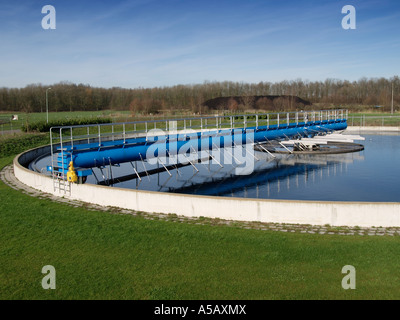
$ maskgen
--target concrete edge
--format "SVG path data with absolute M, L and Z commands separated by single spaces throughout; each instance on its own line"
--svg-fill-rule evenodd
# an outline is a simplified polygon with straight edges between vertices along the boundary
M 346 202 L 305 201 L 283 200 L 250 199 L 164 193 L 151 191 L 135 190 L 86 184 L 82 185 L 72 184 L 69 192 L 62 191 L 54 187 L 52 178 L 32 171 L 24 167 L 30 160 L 34 159 L 42 153 L 49 152 L 50 145 L 29 150 L 15 157 L 13 163 L 15 177 L 23 183 L 37 190 L 57 196 L 80 201 L 96 205 L 113 207 L 144 212 L 166 214 L 175 214 L 190 217 L 202 217 L 240 221 L 250 221 L 266 223 L 279 223 L 357 227 L 400 227 L 400 203 Z
M 399 132 L 400 134 L 400 127 L 391 127 L 385 126 L 387 127 L 377 126 L 348 126 L 346 130 L 344 130 L 350 132 L 365 133 L 372 132 L 377 133 L 375 132 L 384 133 L 394 133 Z

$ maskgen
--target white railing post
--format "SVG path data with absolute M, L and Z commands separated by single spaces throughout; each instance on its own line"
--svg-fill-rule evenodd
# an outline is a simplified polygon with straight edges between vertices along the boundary
M 101 132 L 100 125 L 98 125 L 98 132 L 99 146 L 101 146 Z

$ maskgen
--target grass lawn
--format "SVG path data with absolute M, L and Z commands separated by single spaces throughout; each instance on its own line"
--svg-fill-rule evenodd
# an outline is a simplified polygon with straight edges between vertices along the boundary
M 85 111 L 63 112 L 49 112 L 49 122 L 57 120 L 72 119 L 87 119 L 101 117 L 110 117 L 115 118 L 115 121 L 135 121 L 130 118 L 131 114 L 130 111 L 120 111 L 116 112 L 111 110 L 105 110 L 103 111 Z M 23 124 L 29 123 L 33 123 L 47 121 L 46 112 L 38 113 L 25 113 L 17 112 L 15 113 L 0 113 L 1 118 L 6 119 L 11 119 L 11 115 L 18 115 L 18 120 L 13 121 L 9 121 L 0 126 L 0 130 L 12 130 L 20 129 Z
M 113 119 L 113 122 L 127 122 L 138 121 L 148 119 L 171 118 L 179 118 L 184 116 L 161 116 L 157 117 L 149 116 L 137 116 L 133 117 L 131 111 L 121 111 L 106 110 L 102 111 L 86 111 L 64 112 L 49 112 L 49 121 L 68 119 L 87 119 L 101 117 L 108 117 Z M 6 123 L 0 125 L 0 135 L 3 131 L 14 130 L 18 130 L 27 121 L 32 124 L 37 122 L 46 121 L 46 112 L 38 113 L 25 113 L 17 112 L 15 113 L 0 113 L 0 118 L 6 119 Z M 350 112 L 349 114 L 349 118 L 353 117 L 356 118 L 364 116 L 368 117 L 390 117 L 391 113 L 375 112 L 354 113 Z M 393 119 L 387 118 L 384 122 L 388 125 L 399 125 L 399 119 Z M 18 120 L 14 121 L 10 121 L 12 115 L 18 114 Z M 400 113 L 395 113 L 394 116 L 400 116 Z M 196 117 L 192 115 L 187 117 Z M 229 119 L 226 119 L 227 123 Z M 208 120 L 212 122 L 212 120 Z
M 148 220 L 142 217 L 88 210 L 29 196 L 10 188 L 0 181 L 0 299 L 213 299 L 400 299 L 400 236 L 353 236 L 306 234 L 242 229 L 237 227 L 202 225 L 166 221 Z M 44 290 L 40 284 L 44 276 L 41 272 L 44 265 L 53 265 L 56 270 L 56 290 Z M 340 272 L 345 264 L 356 267 L 356 290 L 344 290 L 341 285 L 344 275 Z M 0 168 L 12 162 L 13 156 L 8 149 L 8 155 L 0 154 Z M 40 142 L 32 139 L 30 147 Z

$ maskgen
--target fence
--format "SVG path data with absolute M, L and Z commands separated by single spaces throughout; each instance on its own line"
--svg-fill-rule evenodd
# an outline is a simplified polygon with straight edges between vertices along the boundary
M 359 126 L 363 127 L 368 126 L 396 126 L 400 127 L 400 116 L 382 116 L 356 115 L 358 116 L 353 115 L 349 115 L 347 120 L 348 126 Z
M 0 116 L 0 134 L 3 135 L 10 133 L 11 133 L 15 130 L 17 130 L 20 128 L 13 124 L 14 119 L 13 121 L 12 117 L 4 116 Z
M 194 118 L 186 118 L 155 120 L 150 120 L 120 123 L 98 124 L 66 126 L 57 126 L 50 128 L 50 143 L 60 143 L 62 147 L 66 142 L 73 147 L 75 141 L 87 141 L 87 143 L 96 140 L 101 147 L 102 141 L 108 140 L 121 139 L 125 142 L 126 138 L 141 137 L 147 137 L 150 130 L 156 129 L 168 131 L 185 131 L 189 129 L 200 132 L 212 130 L 218 130 L 254 127 L 257 131 L 258 127 L 264 126 L 269 129 L 270 126 L 276 126 L 276 128 L 282 128 L 292 125 L 298 125 L 304 123 L 311 125 L 325 123 L 330 123 L 340 120 L 342 121 L 348 118 L 348 111 L 343 109 L 336 110 L 306 111 L 295 112 L 252 114 L 221 116 L 209 116 Z

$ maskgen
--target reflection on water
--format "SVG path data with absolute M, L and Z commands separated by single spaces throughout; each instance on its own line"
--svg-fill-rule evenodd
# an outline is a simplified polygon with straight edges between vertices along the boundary
M 207 195 L 230 196 L 252 198 L 277 198 L 279 194 L 288 194 L 290 199 L 295 191 L 307 188 L 307 185 L 317 183 L 317 181 L 344 174 L 347 172 L 348 164 L 358 160 L 364 160 L 362 155 L 352 153 L 343 155 L 293 155 L 281 156 L 277 159 L 268 161 L 270 163 L 260 163 L 260 166 L 250 175 L 244 176 L 228 175 L 215 179 L 198 183 L 193 183 L 187 186 L 175 188 L 171 188 L 167 191 L 173 192 Z
M 88 183 L 97 183 L 96 179 L 101 180 L 118 177 L 128 176 L 129 180 L 119 182 L 115 181 L 114 186 L 133 189 L 203 195 L 271 199 L 313 200 L 330 201 L 349 201 L 400 202 L 400 135 L 373 135 L 364 135 L 364 151 L 344 154 L 306 155 L 280 155 L 273 159 L 269 154 L 258 152 L 254 153 L 258 160 L 253 159 L 254 167 L 250 175 L 235 175 L 235 165 L 226 164 L 222 167 L 214 161 L 210 161 L 194 164 L 197 170 L 191 164 L 177 169 L 170 168 L 167 172 L 160 163 L 152 166 L 147 163 L 137 162 L 121 164 L 119 167 L 105 168 L 101 171 L 95 167 L 94 171 L 95 175 L 88 177 Z M 144 174 L 139 181 L 134 171 L 134 167 L 140 173 L 159 170 L 159 172 L 148 176 Z
M 255 152 L 256 157 L 260 160 L 254 162 L 254 172 L 249 175 L 235 175 L 235 166 L 226 164 L 222 169 L 216 162 L 195 164 L 198 172 L 190 165 L 176 170 L 170 170 L 171 176 L 164 170 L 149 177 L 144 176 L 141 181 L 135 179 L 115 184 L 119 187 L 166 192 L 234 197 L 273 199 L 344 201 L 381 201 L 396 202 L 400 201 L 400 185 L 398 181 L 400 174 L 400 135 L 363 135 L 366 139 L 363 143 L 366 149 L 360 152 L 334 155 L 282 155 L 274 159 L 264 153 Z M 131 164 L 125 164 L 118 168 L 114 168 L 121 170 L 121 174 L 133 173 Z M 144 170 L 143 164 L 139 162 L 134 164 L 139 172 Z M 147 170 L 155 168 L 145 164 Z

